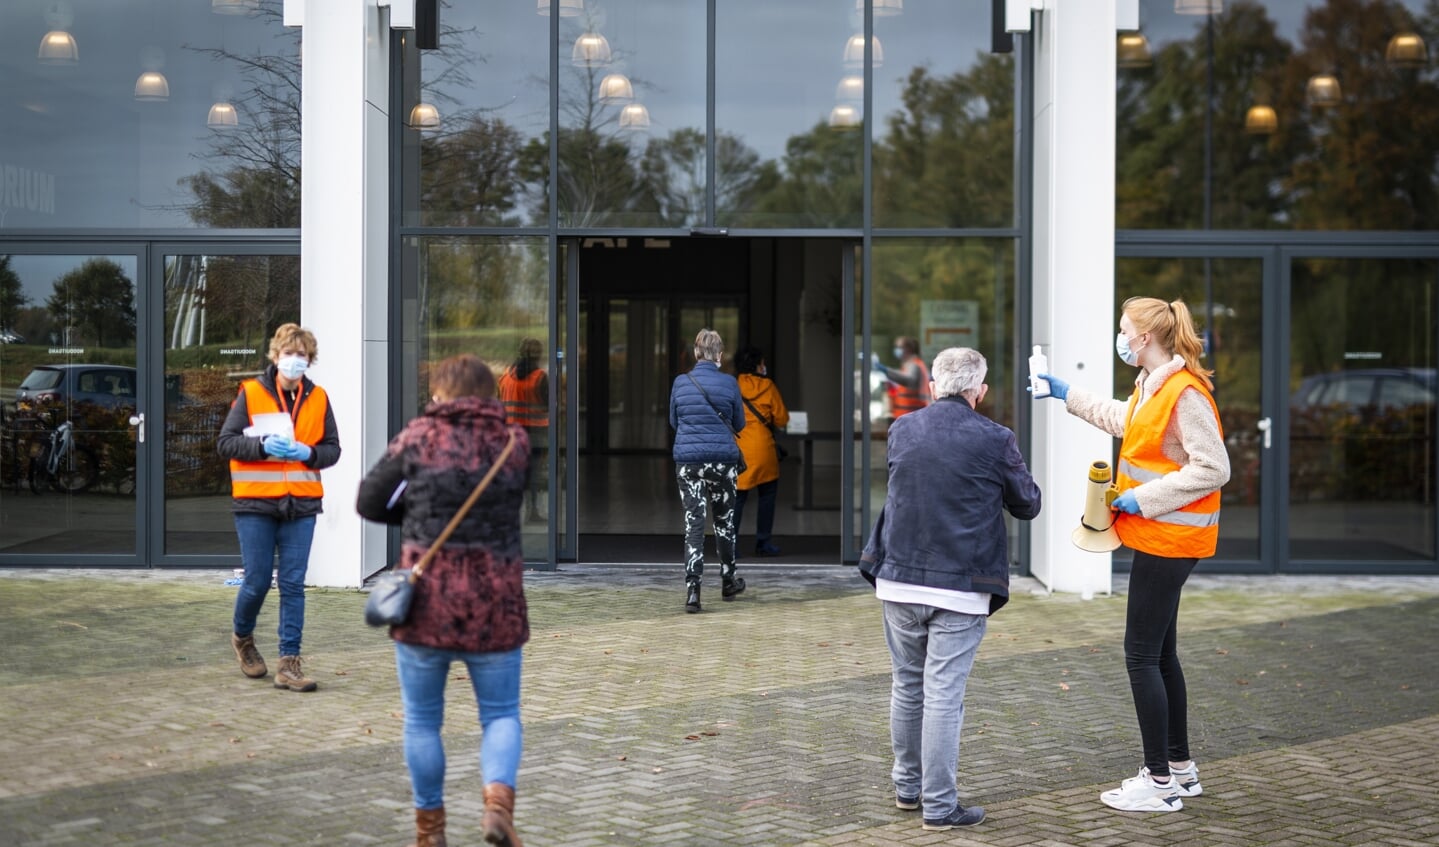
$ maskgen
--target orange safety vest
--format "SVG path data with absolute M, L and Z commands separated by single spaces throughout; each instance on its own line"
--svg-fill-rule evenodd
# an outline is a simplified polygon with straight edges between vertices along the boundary
M 507 421 L 528 428 L 545 428 L 549 423 L 547 397 L 540 391 L 540 384 L 546 375 L 545 371 L 537 368 L 522 379 L 515 376 L 515 371 L 513 366 L 502 374 L 498 388 L 500 398 L 505 408 Z
M 893 392 L 891 396 L 891 411 L 894 418 L 924 408 L 930 404 L 930 375 L 922 359 L 916 356 L 911 359 L 918 364 L 920 371 L 920 379 L 918 385 L 913 388 L 893 383 Z
M 1121 493 L 1180 469 L 1180 465 L 1164 455 L 1162 449 L 1165 432 L 1182 392 L 1188 388 L 1197 388 L 1209 403 L 1218 423 L 1219 413 L 1212 396 L 1199 379 L 1186 369 L 1167 379 L 1157 392 L 1138 407 L 1139 390 L 1130 397 L 1115 484 Z M 1168 558 L 1205 558 L 1213 555 L 1217 547 L 1221 494 L 1214 491 L 1175 511 L 1151 518 L 1120 512 L 1116 515 L 1115 528 L 1121 541 L 1132 549 Z
M 268 457 L 260 461 L 231 460 L 232 494 L 234 498 L 279 498 L 287 495 L 306 498 L 321 498 L 323 494 L 320 472 L 300 462 Z M 295 440 L 312 446 L 323 440 L 328 403 L 325 391 L 316 385 L 302 400 L 298 395 L 294 410 L 282 408 L 280 401 L 255 379 L 243 381 L 241 388 L 246 400 L 247 410 L 252 422 L 257 414 L 287 411 L 294 420 Z

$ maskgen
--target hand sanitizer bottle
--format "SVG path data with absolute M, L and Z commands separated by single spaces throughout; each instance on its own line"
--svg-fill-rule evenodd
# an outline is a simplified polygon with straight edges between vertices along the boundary
M 1037 376 L 1048 371 L 1047 357 L 1043 354 L 1040 345 L 1034 345 L 1032 355 L 1028 358 L 1029 372 L 1029 381 L 1032 392 L 1032 396 L 1036 399 L 1049 396 L 1051 392 L 1048 381 Z

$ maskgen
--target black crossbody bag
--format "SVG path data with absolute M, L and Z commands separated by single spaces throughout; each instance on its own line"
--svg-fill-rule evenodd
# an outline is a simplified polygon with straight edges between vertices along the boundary
M 774 425 L 771 420 L 765 418 L 753 404 L 749 398 L 745 398 L 741 393 L 742 400 L 749 409 L 756 415 L 757 419 L 767 427 L 771 433 L 774 443 L 778 462 L 782 463 L 788 457 L 789 452 L 778 440 L 779 431 Z
M 692 373 L 687 372 L 686 375 L 690 380 L 703 395 L 707 403 L 716 414 L 726 425 L 738 439 L 738 432 L 733 426 L 719 411 L 701 384 L 693 377 Z M 747 467 L 742 448 L 739 450 L 738 473 L 743 474 L 747 469 Z

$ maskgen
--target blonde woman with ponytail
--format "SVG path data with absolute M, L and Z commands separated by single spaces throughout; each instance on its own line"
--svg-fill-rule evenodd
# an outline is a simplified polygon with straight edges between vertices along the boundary
M 1185 799 L 1203 792 L 1188 745 L 1186 684 L 1176 649 L 1176 625 L 1182 587 L 1199 560 L 1214 555 L 1218 534 L 1220 488 L 1229 480 L 1230 468 L 1209 372 L 1198 361 L 1203 349 L 1186 304 L 1139 296 L 1124 302 L 1115 349 L 1123 363 L 1139 369 L 1133 394 L 1126 400 L 1112 399 L 1071 387 L 1061 379 L 1044 374 L 1053 396 L 1065 402 L 1067 411 L 1122 440 L 1116 483 L 1122 494 L 1114 501 L 1115 527 L 1122 542 L 1134 551 L 1128 590 L 1125 657 L 1143 743 L 1144 763 L 1138 774 L 1101 795 L 1102 803 L 1122 811 L 1177 812 Z

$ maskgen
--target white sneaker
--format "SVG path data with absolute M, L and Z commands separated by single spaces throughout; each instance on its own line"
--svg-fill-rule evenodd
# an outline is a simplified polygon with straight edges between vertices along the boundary
M 1173 778 L 1165 785 L 1156 784 L 1145 767 L 1141 769 L 1136 777 L 1125 779 L 1119 788 L 1102 793 L 1100 799 L 1106 805 L 1121 811 L 1164 812 L 1178 811 L 1184 807 Z
M 1196 764 L 1192 760 L 1189 768 L 1182 770 L 1171 767 L 1171 778 L 1179 795 L 1183 797 L 1193 797 L 1202 795 L 1202 789 Z

